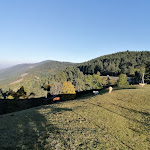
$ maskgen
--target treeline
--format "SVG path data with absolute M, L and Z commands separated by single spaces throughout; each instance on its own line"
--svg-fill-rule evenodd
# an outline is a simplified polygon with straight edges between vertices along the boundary
M 81 64 L 77 67 L 85 74 L 93 74 L 97 72 L 98 71 L 103 75 L 112 75 L 117 76 L 120 74 L 127 74 L 128 76 L 131 75 L 138 70 L 140 66 L 145 65 L 150 61 L 150 52 L 148 51 L 135 52 L 129 51 L 125 51 L 127 52 L 121 52 L 113 54 L 100 57 L 97 58 Z
M 129 79 L 130 84 L 140 83 L 142 80 L 143 75 L 146 83 L 150 83 L 150 52 L 145 51 L 143 52 L 133 52 L 125 51 L 127 52 L 122 52 L 110 55 L 103 56 L 81 64 L 77 66 L 74 63 L 73 66 L 67 67 L 66 68 L 63 64 L 62 67 L 64 69 L 60 70 L 58 68 L 58 72 L 53 74 L 49 73 L 48 74 L 50 68 L 46 64 L 46 67 L 42 65 L 44 68 L 49 68 L 49 69 L 44 69 L 43 73 L 38 73 L 39 68 L 35 71 L 33 71 L 37 73 L 29 75 L 24 78 L 23 82 L 14 85 L 10 85 L 3 91 L 5 92 L 10 90 L 7 88 L 15 89 L 14 91 L 18 92 L 16 90 L 23 86 L 26 93 L 26 96 L 28 96 L 32 93 L 35 93 L 35 97 L 42 97 L 47 95 L 47 91 L 45 87 L 50 86 L 50 88 L 48 92 L 52 95 L 63 94 L 62 89 L 63 85 L 66 81 L 71 83 L 74 86 L 75 92 L 79 92 L 89 90 L 95 89 L 99 89 L 106 85 L 109 85 L 116 84 L 116 79 L 112 80 L 108 75 L 113 75 L 118 76 L 121 74 L 126 74 L 129 78 L 130 76 L 130 81 Z M 15 93 L 12 94 L 15 96 Z M 56 65 L 56 63 L 53 64 Z M 102 76 L 105 75 L 105 77 Z
M 104 78 L 105 77 L 101 77 L 100 72 L 95 73 L 97 74 L 89 75 L 84 75 L 83 72 L 81 72 L 79 68 L 73 67 L 69 67 L 61 71 L 54 75 L 52 75 L 46 78 L 33 79 L 29 81 L 25 82 L 25 84 L 22 84 L 20 89 L 15 92 L 14 91 L 10 89 L 7 91 L 6 91 L 2 93 L 6 93 L 7 97 L 9 96 L 9 98 L 14 99 L 12 98 L 16 99 L 25 97 L 27 98 L 34 95 L 32 94 L 34 93 L 36 97 L 40 97 L 45 96 L 48 94 L 52 95 L 67 94 L 72 94 L 76 92 L 78 92 L 95 89 L 101 89 L 103 86 L 112 84 L 110 79 L 109 76 Z M 10 96 L 11 94 L 11 98 Z
M 45 80 L 43 87 L 50 84 L 51 85 L 50 92 L 53 95 L 61 94 L 61 88 L 62 86 L 66 81 L 71 82 L 75 89 L 75 91 L 80 92 L 85 90 L 98 89 L 102 88 L 104 81 L 103 82 L 101 75 L 100 77 L 100 72 L 95 73 L 97 74 L 89 75 L 84 75 L 83 72 L 80 71 L 79 68 L 73 67 L 69 67 L 64 70 L 54 75 L 50 76 L 48 80 Z

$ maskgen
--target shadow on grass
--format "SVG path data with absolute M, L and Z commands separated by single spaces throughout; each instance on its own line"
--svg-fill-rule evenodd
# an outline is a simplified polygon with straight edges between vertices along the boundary
M 54 101 L 54 98 L 52 97 L 48 98 L 40 97 L 41 98 L 24 99 L 13 100 L 7 99 L 6 100 L 0 99 L 0 115 L 3 114 L 9 113 L 17 111 L 21 111 L 22 110 L 39 106 L 44 105 L 50 104 L 58 102 L 70 101 L 75 100 L 80 100 L 89 99 L 95 96 L 96 96 L 93 92 L 94 88 L 93 90 L 89 90 L 80 92 L 78 92 L 75 94 L 62 94 L 57 96 L 58 100 Z M 97 95 L 102 95 L 108 93 L 108 86 L 102 89 L 95 89 L 95 91 L 99 91 L 99 94 Z M 136 87 L 131 86 L 133 87 L 123 88 L 117 88 L 113 86 L 113 91 L 125 89 L 136 89 Z
M 55 113 L 67 111 L 72 111 L 72 109 L 66 108 L 62 108 L 56 107 L 53 105 L 51 105 L 47 106 L 49 105 L 43 107 L 46 109 L 46 108 L 50 108 L 51 110 L 50 114 L 51 113 Z
M 46 114 L 44 115 L 38 111 L 40 108 L 36 107 L 38 108 L 32 108 L 32 109 L 10 114 L 4 115 L 0 118 L 0 123 L 1 121 L 0 128 L 0 149 L 9 149 L 11 150 L 16 149 L 25 150 L 42 149 L 40 150 L 49 149 L 61 149 L 62 145 L 65 149 L 70 149 L 70 145 L 68 145 L 63 136 L 60 132 L 60 129 L 52 122 L 47 120 L 46 115 L 49 116 Z M 71 109 L 65 108 L 56 108 L 52 106 L 50 108 L 50 113 L 53 112 L 57 112 L 72 111 Z
M 127 108 L 122 106 L 116 105 L 119 107 L 123 109 L 125 109 L 131 112 L 138 113 L 142 115 L 149 116 L 150 116 L 150 113 L 136 110 L 129 108 Z
M 150 125 L 150 113 L 149 112 L 139 111 L 134 109 L 121 106 L 120 105 L 111 103 L 111 105 L 113 105 L 125 110 L 130 111 L 128 112 L 142 115 L 143 121 L 142 119 L 142 123 L 148 126 Z

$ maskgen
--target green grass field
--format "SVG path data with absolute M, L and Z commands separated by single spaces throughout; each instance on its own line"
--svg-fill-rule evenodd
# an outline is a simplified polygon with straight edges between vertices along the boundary
M 51 150 L 55 149 L 60 150 L 73 150 L 77 149 L 81 150 L 83 149 L 90 150 L 94 149 L 99 150 L 101 149 L 106 150 L 125 150 L 129 149 L 138 150 L 150 150 L 150 85 L 146 85 L 145 87 L 141 88 L 137 86 L 137 88 L 126 89 L 120 90 L 116 89 L 109 95 L 105 89 L 99 95 L 95 96 L 82 97 L 82 98 L 76 100 L 58 103 L 52 105 L 42 106 L 18 112 L 4 115 L 0 115 L 0 150 L 27 150 L 31 149 L 44 150 Z

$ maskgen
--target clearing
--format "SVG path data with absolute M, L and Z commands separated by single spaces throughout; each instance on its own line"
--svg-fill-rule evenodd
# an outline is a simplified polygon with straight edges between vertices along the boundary
M 147 85 L 142 88 L 137 87 L 137 89 L 131 88 L 133 89 L 114 90 L 111 94 L 105 93 L 107 91 L 102 91 L 99 95 L 95 96 L 83 97 L 76 100 L 63 102 L 46 106 L 42 106 L 14 113 L 6 114 L 0 116 L 0 149 L 20 149 L 25 150 L 42 149 L 51 150 L 55 149 L 59 150 L 82 149 L 94 149 L 101 150 L 99 149 L 107 150 L 105 149 L 114 150 L 125 150 L 129 149 L 134 150 L 150 150 L 150 85 Z

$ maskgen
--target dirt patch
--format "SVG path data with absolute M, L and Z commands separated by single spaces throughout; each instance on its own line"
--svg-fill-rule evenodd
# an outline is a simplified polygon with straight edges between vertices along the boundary
M 22 78 L 27 75 L 29 74 L 27 73 L 25 73 L 21 75 Z
M 22 77 L 21 79 L 19 79 L 9 84 L 10 85 L 16 84 L 21 82 L 23 79 Z

